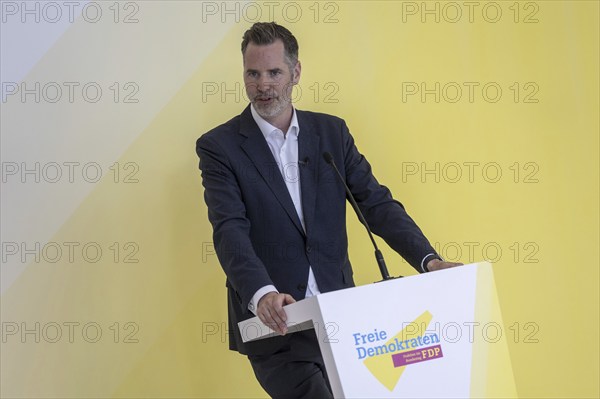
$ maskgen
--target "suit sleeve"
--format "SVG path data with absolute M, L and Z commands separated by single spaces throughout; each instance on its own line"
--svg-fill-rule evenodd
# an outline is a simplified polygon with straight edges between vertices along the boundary
M 250 222 L 246 217 L 246 209 L 235 171 L 225 153 L 214 139 L 205 135 L 197 140 L 196 151 L 200 159 L 200 167 L 204 189 L 204 196 L 208 209 L 208 216 L 213 228 L 213 239 L 216 253 L 225 272 L 229 283 L 237 294 L 243 309 L 247 309 L 250 301 L 259 288 L 269 285 L 274 285 L 268 274 L 264 265 L 255 252 L 250 239 Z
M 346 175 L 346 181 L 359 206 L 371 228 L 372 232 L 381 237 L 412 266 L 418 271 L 422 273 L 421 263 L 427 255 L 432 254 L 439 258 L 431 245 L 420 229 L 413 220 L 406 212 L 403 205 L 392 197 L 391 193 L 387 187 L 380 185 L 372 173 L 371 166 L 362 154 L 360 154 L 345 123 L 342 123 L 341 131 L 344 148 L 344 167 Z

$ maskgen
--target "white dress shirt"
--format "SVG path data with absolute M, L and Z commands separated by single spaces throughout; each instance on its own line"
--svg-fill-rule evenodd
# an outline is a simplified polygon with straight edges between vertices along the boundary
M 301 199 L 301 190 L 298 157 L 298 138 L 300 131 L 295 108 L 293 108 L 293 113 L 290 125 L 285 135 L 281 130 L 275 127 L 261 117 L 251 104 L 251 112 L 254 119 L 265 138 L 282 175 L 293 202 L 303 228 L 305 228 Z M 263 296 L 269 292 L 279 292 L 272 284 L 261 288 L 255 293 L 248 305 L 248 309 L 256 315 L 256 309 L 258 302 Z M 305 298 L 321 293 L 320 292 L 311 267 L 309 267 L 309 273 Z M 436 254 L 432 253 L 426 255 L 422 260 L 420 265 L 423 272 L 428 272 L 426 265 L 430 259 L 439 257 Z
M 281 173 L 290 195 L 303 228 L 305 228 L 301 198 L 301 191 L 300 176 L 298 158 L 298 138 L 300 131 L 295 108 L 293 111 L 292 119 L 289 127 L 285 135 L 281 130 L 275 127 L 261 117 L 251 104 L 251 112 L 254 119 L 265 138 Z M 248 306 L 249 310 L 256 314 L 256 308 L 259 300 L 266 294 L 273 291 L 279 292 L 272 284 L 259 289 L 252 298 Z M 305 297 L 309 297 L 320 293 L 311 267 L 309 267 L 309 273 Z

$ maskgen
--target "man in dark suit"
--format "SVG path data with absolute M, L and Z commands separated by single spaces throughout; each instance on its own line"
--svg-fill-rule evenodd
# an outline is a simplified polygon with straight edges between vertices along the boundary
M 331 391 L 314 331 L 287 334 L 286 317 L 283 306 L 312 295 L 354 286 L 347 249 L 345 189 L 323 157 L 324 152 L 330 153 L 375 234 L 380 236 L 421 273 L 459 265 L 441 259 L 400 203 L 393 199 L 389 190 L 377 182 L 366 159 L 359 153 L 344 121 L 334 116 L 298 110 L 291 105 L 292 86 L 299 82 L 301 71 L 296 38 L 286 29 L 274 23 L 256 23 L 245 33 L 242 44 L 245 86 L 251 104 L 238 116 L 200 137 L 196 143 L 216 252 L 227 277 L 230 348 L 248 355 L 258 381 L 272 397 L 332 397 Z M 279 333 L 280 337 L 243 344 L 237 323 L 255 315 Z

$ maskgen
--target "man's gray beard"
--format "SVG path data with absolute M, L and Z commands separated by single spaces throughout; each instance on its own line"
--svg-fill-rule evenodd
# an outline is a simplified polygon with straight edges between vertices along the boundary
M 264 107 L 256 101 L 253 103 L 255 108 L 257 112 L 263 119 L 267 119 L 276 116 L 280 113 L 286 108 L 289 103 L 278 99 L 272 103 L 274 104 Z

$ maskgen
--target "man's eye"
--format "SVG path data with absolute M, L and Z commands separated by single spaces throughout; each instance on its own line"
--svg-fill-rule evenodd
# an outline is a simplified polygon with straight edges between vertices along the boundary
M 276 76 L 281 74 L 281 71 L 277 70 L 275 71 L 271 71 L 271 76 Z
M 246 74 L 250 77 L 256 77 L 258 74 L 255 72 L 249 72 Z

